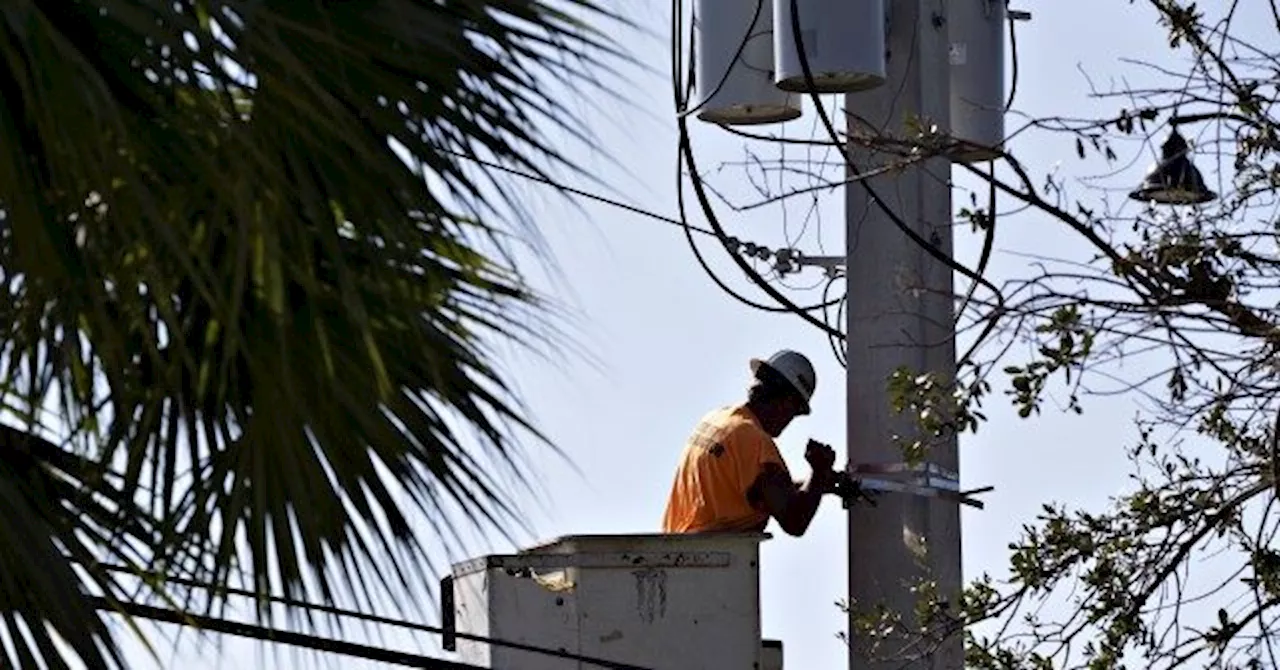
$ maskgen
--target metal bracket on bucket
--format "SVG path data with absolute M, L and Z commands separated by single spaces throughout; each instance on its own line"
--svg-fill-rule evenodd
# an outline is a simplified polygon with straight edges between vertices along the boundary
M 884 464 L 863 464 L 855 466 L 851 471 L 842 472 L 836 486 L 836 493 L 842 497 L 846 509 L 858 497 L 870 499 L 867 493 L 895 492 L 924 497 L 932 497 L 947 500 L 979 509 L 984 509 L 984 503 L 972 496 L 993 490 L 993 486 L 961 491 L 958 474 L 931 463 L 912 465 L 905 463 L 888 463 Z

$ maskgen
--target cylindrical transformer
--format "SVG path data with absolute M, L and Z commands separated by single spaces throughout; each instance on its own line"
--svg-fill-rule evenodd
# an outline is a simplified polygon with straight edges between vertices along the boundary
M 776 86 L 784 91 L 818 93 L 848 93 L 876 88 L 884 83 L 886 75 L 885 39 L 886 29 L 884 0 L 774 0 L 774 47 L 776 62 Z M 800 53 L 805 57 L 813 81 L 812 88 L 808 85 Z
M 772 0 L 698 0 L 695 9 L 695 94 L 696 116 L 702 121 L 726 125 L 753 125 L 784 122 L 801 117 L 801 101 L 798 96 L 778 89 L 773 82 L 774 56 Z
M 951 155 L 952 160 L 967 163 L 993 160 L 1004 141 L 1004 125 L 1007 100 L 1004 79 L 1004 37 L 1007 0 L 948 0 L 948 11 L 950 78 L 950 115 L 952 136 L 962 143 Z

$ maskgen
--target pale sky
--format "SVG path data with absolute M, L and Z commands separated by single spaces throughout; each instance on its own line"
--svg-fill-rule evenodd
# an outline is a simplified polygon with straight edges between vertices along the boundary
M 563 274 L 560 283 L 541 285 L 574 310 L 578 334 L 599 365 L 570 358 L 559 370 L 533 357 L 513 362 L 509 368 L 540 426 L 573 461 L 581 475 L 547 454 L 538 472 L 550 497 L 530 506 L 539 539 L 571 534 L 655 532 L 682 442 L 702 413 L 744 397 L 748 359 L 785 347 L 807 352 L 818 368 L 818 386 L 811 416 L 796 421 L 778 441 L 793 470 L 804 474 L 803 445 L 809 436 L 833 444 L 843 462 L 845 382 L 822 334 L 797 318 L 753 311 L 723 294 L 697 266 L 678 228 L 589 201 L 574 210 L 537 186 L 529 186 L 540 226 Z M 1097 507 L 1124 489 L 1128 468 L 1122 453 L 1132 439 L 1135 404 L 1123 398 L 1087 402 L 1083 418 L 1052 411 L 1028 422 L 1016 418 L 999 395 L 988 400 L 989 424 L 960 443 L 964 486 L 994 486 L 985 511 L 964 510 L 964 567 L 967 577 L 1003 572 L 1008 544 L 1046 501 Z M 1102 89 L 1123 78 L 1138 84 L 1148 74 L 1121 59 L 1141 59 L 1178 67 L 1147 4 L 1107 0 L 1014 3 L 1035 17 L 1018 25 L 1020 78 L 1015 108 L 1028 115 L 1099 116 L 1118 111 L 1121 101 L 1091 101 L 1085 73 Z M 630 15 L 658 35 L 647 37 L 614 30 L 624 47 L 658 72 L 640 75 L 617 93 L 628 103 L 603 102 L 609 114 L 587 117 L 604 153 L 623 167 L 583 151 L 575 157 L 633 205 L 674 216 L 676 138 L 668 70 L 669 5 L 661 0 L 631 0 Z M 847 624 L 834 602 L 845 595 L 846 518 L 836 499 L 825 502 L 808 534 L 796 540 L 772 528 L 775 538 L 764 546 L 761 577 L 763 634 L 786 643 L 786 668 L 817 670 L 845 668 L 847 652 L 836 636 Z M 163 666 L 195 670 L 306 667 L 387 668 L 342 657 L 276 656 L 255 641 L 221 640 L 221 648 L 196 644 L 188 634 L 176 655 L 162 654 Z M 1027 262 L 1007 251 L 1068 253 L 1073 241 L 1033 214 L 1002 218 L 992 276 L 1021 275 Z M 1067 176 L 1102 173 L 1099 164 L 1078 161 L 1071 138 L 1030 133 L 1013 142 L 1012 151 L 1039 176 L 1054 168 Z M 821 216 L 795 244 L 809 253 L 843 253 L 843 195 L 822 193 Z M 781 205 L 744 214 L 718 210 L 731 234 L 776 247 L 784 242 Z M 701 167 L 744 158 L 745 141 L 697 124 L 695 141 Z M 709 178 L 712 185 L 744 199 L 749 193 L 740 167 L 727 167 Z M 723 276 L 745 292 L 750 286 L 713 243 L 703 246 Z M 1127 191 L 1154 157 L 1149 147 L 1138 162 L 1106 183 Z M 439 640 L 425 634 L 405 641 L 404 649 L 436 653 Z M 815 116 L 807 106 L 805 116 L 788 125 L 790 136 L 809 136 Z M 791 236 L 808 205 L 798 200 L 786 207 Z M 971 263 L 977 252 L 973 239 L 957 239 L 960 259 Z M 777 158 L 776 146 L 753 145 L 764 157 Z M 150 667 L 134 645 L 128 645 L 140 668 Z M 514 549 L 495 539 L 494 552 Z M 434 606 L 427 606 L 430 624 L 437 622 Z M 1200 163 L 1212 181 L 1213 165 Z M 958 189 L 957 206 L 968 200 Z

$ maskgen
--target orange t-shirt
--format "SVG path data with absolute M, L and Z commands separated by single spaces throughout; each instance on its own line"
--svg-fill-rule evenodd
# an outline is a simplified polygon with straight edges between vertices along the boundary
M 772 437 L 764 431 L 751 411 L 743 404 L 713 411 L 702 419 L 686 443 L 669 496 L 662 523 L 663 533 L 690 533 L 706 531 L 743 531 L 762 530 L 769 518 L 767 512 L 748 501 L 748 491 L 768 463 L 778 464 L 786 473 L 786 466 Z

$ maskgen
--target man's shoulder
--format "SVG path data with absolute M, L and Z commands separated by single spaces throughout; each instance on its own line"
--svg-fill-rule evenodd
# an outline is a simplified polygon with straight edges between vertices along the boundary
M 744 404 L 722 406 L 704 415 L 700 423 L 704 428 L 713 430 L 724 439 L 759 439 L 772 440 L 761 427 Z
M 700 421 L 701 424 L 712 426 L 735 426 L 744 422 L 748 418 L 744 415 L 745 407 L 741 405 L 726 405 L 715 408 L 703 415 Z

